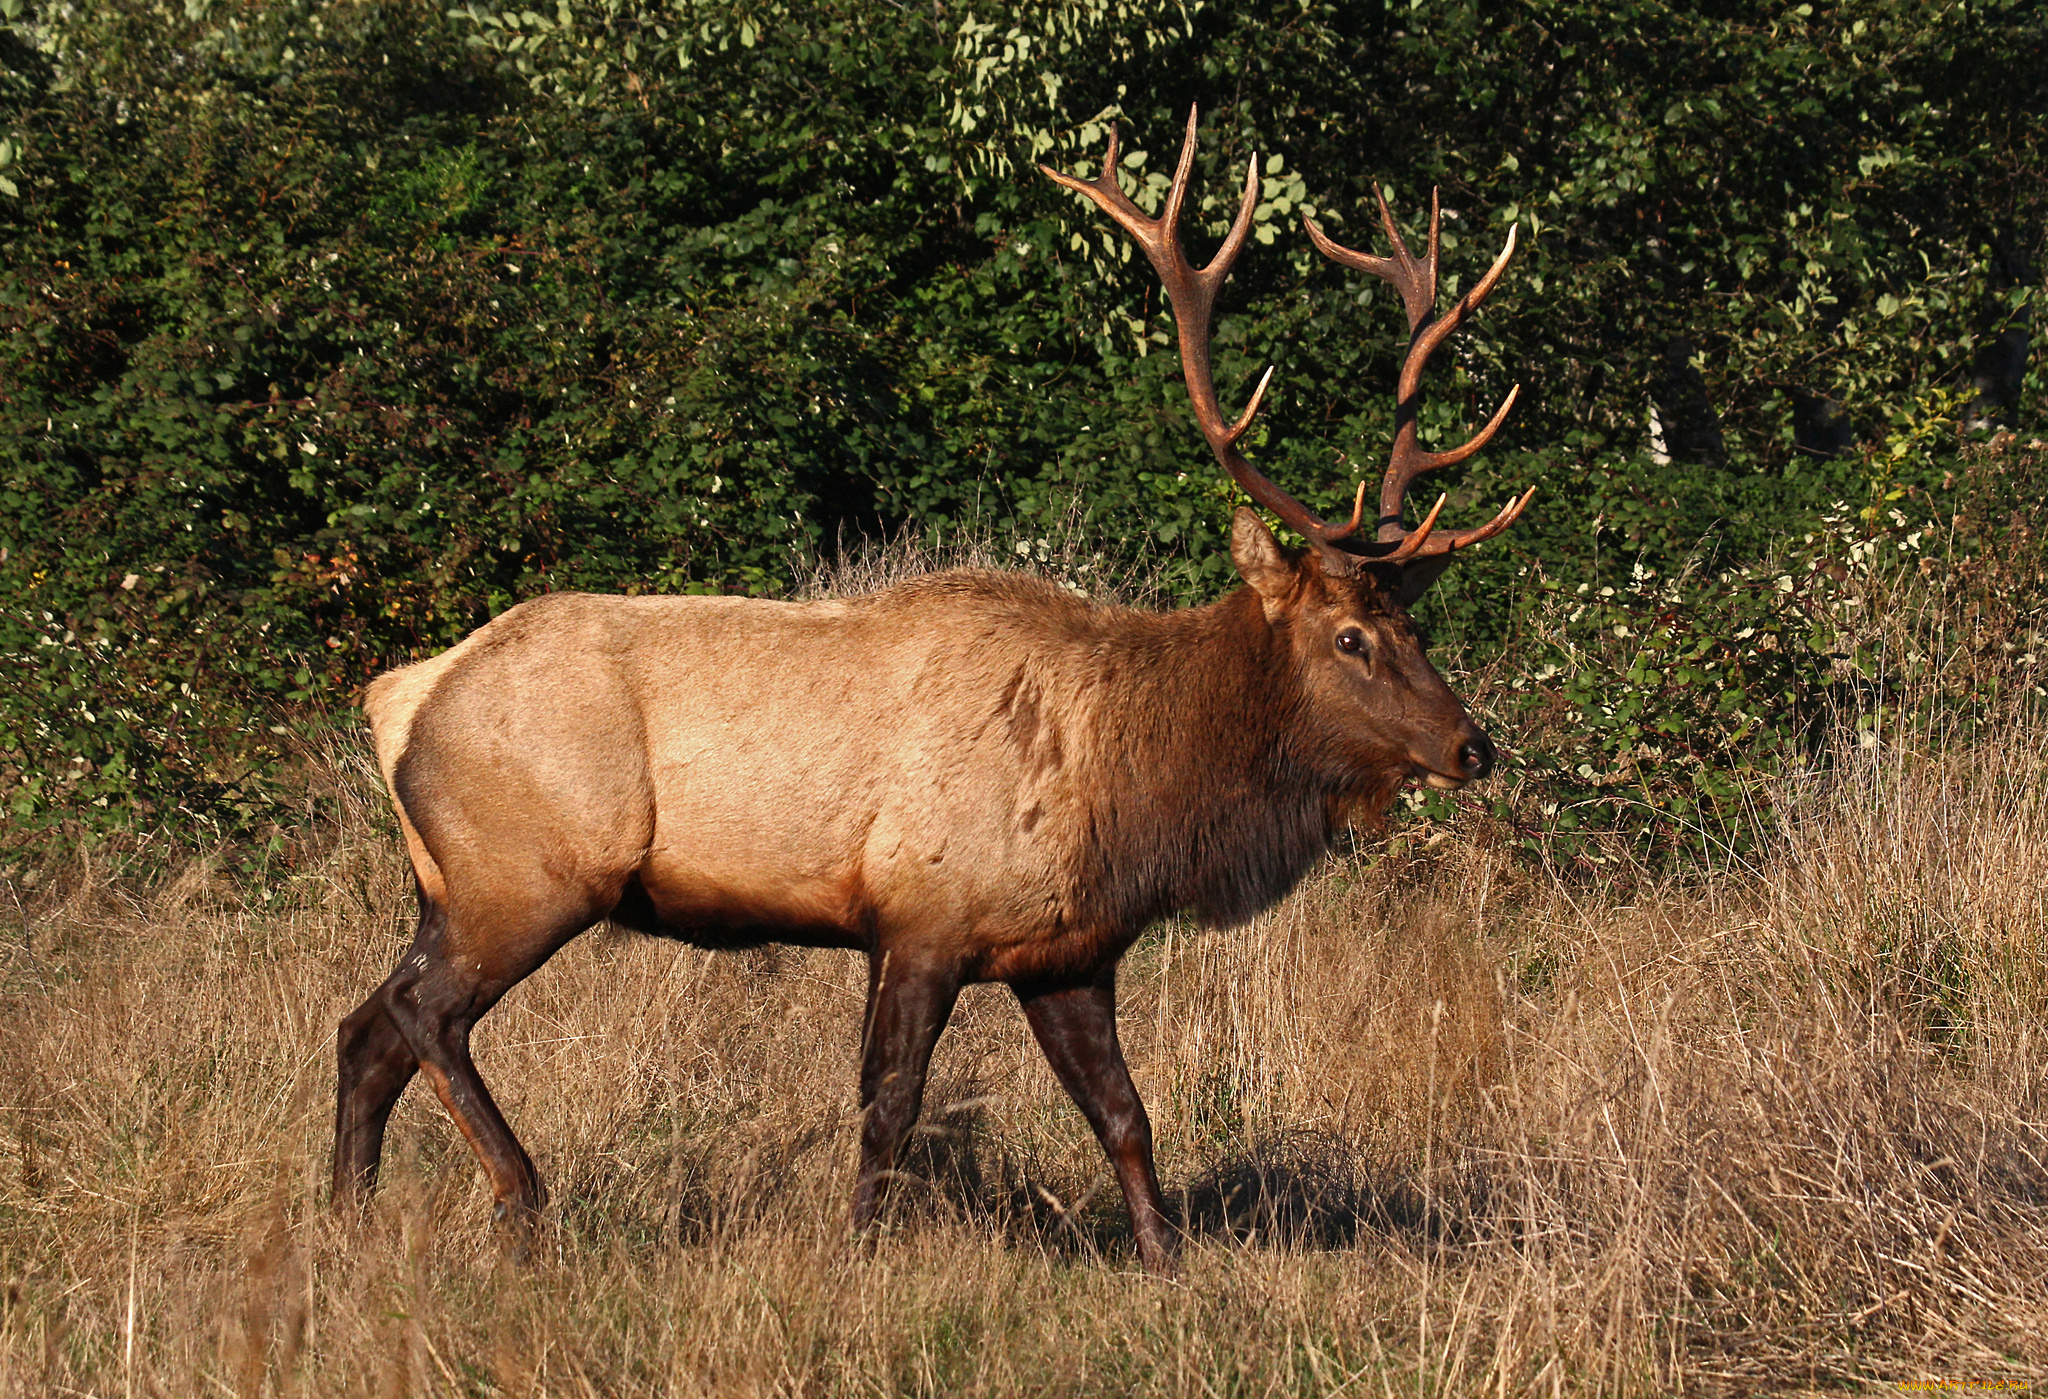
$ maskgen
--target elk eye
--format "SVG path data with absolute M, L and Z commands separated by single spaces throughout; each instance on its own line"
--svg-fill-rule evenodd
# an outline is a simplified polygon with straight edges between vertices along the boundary
M 1362 632 L 1355 628 L 1348 628 L 1337 634 L 1336 643 L 1339 650 L 1349 655 L 1364 655 L 1367 651 L 1367 644 Z

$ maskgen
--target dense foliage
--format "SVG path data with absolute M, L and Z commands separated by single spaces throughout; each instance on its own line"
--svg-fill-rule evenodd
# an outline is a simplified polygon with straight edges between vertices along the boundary
M 1189 102 L 1203 111 L 1195 255 L 1219 239 L 1247 158 L 1261 162 L 1257 234 L 1227 292 L 1215 349 L 1226 398 L 1278 366 L 1253 456 L 1278 481 L 1331 512 L 1385 449 L 1401 335 L 1392 297 L 1313 257 L 1297 216 L 1369 245 L 1375 186 L 1413 231 L 1440 186 L 1452 291 L 1521 224 L 1518 267 L 1427 385 L 1425 434 L 1459 436 L 1518 380 L 1525 397 L 1494 450 L 1445 484 L 1462 519 L 1534 480 L 1542 504 L 1513 537 L 1460 567 L 1428 604 L 1440 636 L 1497 665 L 1496 718 L 1523 732 L 1538 799 L 1509 814 L 1533 835 L 1577 822 L 1681 844 L 1790 752 L 1855 669 L 1868 581 L 1926 554 L 1960 516 L 2008 557 L 2030 538 L 1984 504 L 2026 491 L 2032 457 L 1960 458 L 1963 420 L 2039 430 L 2043 383 L 2026 358 L 2047 207 L 2048 25 L 2018 1 L 1675 6 L 1656 0 L 1363 3 L 1107 0 L 925 7 L 838 0 L 557 0 L 549 10 L 425 0 L 0 0 L 0 793 L 17 836 L 140 821 L 195 833 L 263 833 L 290 819 L 292 754 L 378 668 L 436 650 L 516 599 L 553 588 L 779 591 L 802 559 L 897 528 L 1013 530 L 1024 553 L 1077 512 L 1105 549 L 1153 557 L 1183 599 L 1211 597 L 1231 580 L 1220 544 L 1231 501 L 1182 408 L 1169 322 L 1141 258 L 1032 163 L 1092 170 L 1111 120 L 1125 122 L 1128 177 L 1156 202 Z

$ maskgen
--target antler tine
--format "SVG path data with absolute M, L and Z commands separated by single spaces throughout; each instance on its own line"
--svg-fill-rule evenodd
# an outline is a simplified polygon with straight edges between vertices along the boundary
M 1533 498 L 1536 489 L 1533 485 L 1519 497 L 1511 501 L 1487 524 L 1474 529 L 1441 536 L 1431 535 L 1436 521 L 1448 497 L 1441 495 L 1422 525 L 1402 539 L 1393 551 L 1376 560 L 1383 563 L 1403 563 L 1416 558 L 1450 553 L 1493 537 L 1502 532 L 1518 519 Z
M 1410 252 L 1395 223 L 1383 194 L 1374 188 L 1382 223 L 1394 250 L 1394 257 L 1384 258 L 1350 249 L 1329 238 L 1314 220 L 1305 216 L 1303 222 L 1312 242 L 1324 256 L 1343 265 L 1378 276 L 1393 285 L 1402 297 L 1412 336 L 1434 314 L 1437 284 L 1436 271 L 1439 240 L 1440 214 L 1437 191 L 1433 190 L 1430 231 L 1425 256 L 1417 260 Z
M 1437 289 L 1437 269 L 1440 241 L 1440 202 L 1438 190 L 1433 189 L 1430 225 L 1424 255 L 1419 259 L 1410 252 L 1383 194 L 1376 185 L 1374 191 L 1381 222 L 1393 249 L 1392 257 L 1381 257 L 1351 249 L 1330 239 L 1313 219 L 1304 216 L 1304 226 L 1316 248 L 1332 261 L 1382 278 L 1393 286 L 1402 299 L 1411 334 L 1411 364 L 1416 338 L 1434 315 Z M 1382 482 L 1380 533 L 1388 533 L 1390 516 L 1395 530 L 1407 482 L 1405 478 L 1395 490 L 1390 476 Z M 1398 454 L 1404 425 L 1412 423 L 1412 391 L 1405 378 L 1405 369 L 1397 410 L 1396 450 Z M 1356 508 L 1349 524 L 1331 533 L 1331 539 L 1347 537 L 1363 523 L 1362 510 Z M 1434 465 L 1451 464 L 1447 459 Z M 1483 437 L 1471 450 L 1483 444 Z
M 1460 447 L 1432 454 L 1416 442 L 1421 376 L 1433 352 L 1489 297 L 1515 253 L 1518 228 L 1512 225 L 1505 246 L 1485 275 L 1461 296 L 1446 315 L 1433 321 L 1441 216 L 1439 196 L 1433 189 L 1429 235 L 1425 253 L 1419 259 L 1408 250 L 1383 196 L 1375 191 L 1381 219 L 1393 248 L 1392 257 L 1378 257 L 1341 246 L 1328 238 L 1312 220 L 1303 220 L 1313 243 L 1329 259 L 1388 281 L 1400 293 L 1410 325 L 1411 342 L 1398 379 L 1395 436 L 1380 493 L 1379 538 L 1396 547 L 1378 560 L 1392 564 L 1450 552 L 1496 535 L 1519 517 L 1533 495 L 1533 488 L 1479 529 L 1438 535 L 1432 532 L 1443 503 L 1441 498 L 1422 527 L 1410 532 L 1401 523 L 1402 504 L 1415 478 L 1428 471 L 1461 462 L 1482 449 L 1497 432 L 1520 395 L 1516 385 L 1482 429 Z M 1350 529 L 1363 522 L 1355 510 Z
M 1394 551 L 1383 557 L 1397 561 L 1418 555 L 1434 529 L 1448 498 L 1447 493 L 1440 493 L 1435 503 L 1420 525 L 1408 534 Z
M 1221 465 L 1248 495 L 1301 534 L 1318 553 L 1326 570 L 1339 575 L 1355 571 L 1358 560 L 1331 546 L 1332 527 L 1264 476 L 1236 448 L 1263 399 L 1272 369 L 1262 378 L 1246 410 L 1234 423 L 1226 419 L 1218 401 L 1208 356 L 1215 296 L 1249 234 L 1259 190 L 1256 155 L 1248 163 L 1244 193 L 1230 231 L 1211 261 L 1199 271 L 1191 266 L 1179 244 L 1178 229 L 1193 163 L 1197 132 L 1197 109 L 1191 105 L 1181 152 L 1164 207 L 1157 218 L 1148 218 L 1119 186 L 1116 175 L 1117 136 L 1114 127 L 1101 174 L 1094 180 L 1083 180 L 1043 165 L 1039 168 L 1055 182 L 1089 198 L 1129 233 L 1147 256 L 1161 280 L 1173 310 L 1186 387 L 1197 422 Z
M 1400 391 L 1404 399 L 1418 387 L 1423 369 L 1432 354 L 1492 292 L 1512 259 L 1517 243 L 1518 225 L 1512 225 L 1503 249 L 1485 275 L 1462 295 L 1445 316 L 1416 333 L 1401 375 Z M 1434 264 L 1436 231 L 1433 212 L 1432 241 L 1430 263 Z
M 1405 537 L 1399 520 L 1405 495 L 1415 478 L 1426 472 L 1463 461 L 1482 449 L 1493 437 L 1518 399 L 1520 385 L 1515 385 L 1484 427 L 1463 445 L 1443 452 L 1427 452 L 1416 441 L 1421 379 L 1430 357 L 1489 296 L 1510 263 L 1517 243 L 1517 228 L 1512 226 L 1504 248 L 1486 274 L 1460 297 L 1445 315 L 1415 332 L 1398 380 L 1395 436 L 1382 486 L 1380 529 L 1382 539 Z

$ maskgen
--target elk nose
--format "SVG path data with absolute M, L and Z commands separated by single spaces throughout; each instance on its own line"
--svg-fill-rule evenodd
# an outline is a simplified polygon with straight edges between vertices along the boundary
M 1487 776 L 1495 762 L 1495 751 L 1490 741 L 1484 733 L 1475 730 L 1471 738 L 1458 749 L 1457 758 L 1463 776 L 1468 780 L 1476 780 Z

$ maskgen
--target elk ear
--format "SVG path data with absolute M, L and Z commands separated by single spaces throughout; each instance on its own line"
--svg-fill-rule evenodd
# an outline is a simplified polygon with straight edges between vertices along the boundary
M 1451 552 L 1438 555 L 1425 557 L 1407 564 L 1401 568 L 1398 582 L 1394 590 L 1397 599 L 1404 609 L 1414 604 L 1448 567 L 1454 556 Z
M 1293 562 L 1257 514 L 1250 508 L 1241 506 L 1234 512 L 1231 534 L 1231 558 L 1238 571 L 1248 584 L 1269 602 L 1277 601 L 1292 588 L 1296 577 Z

